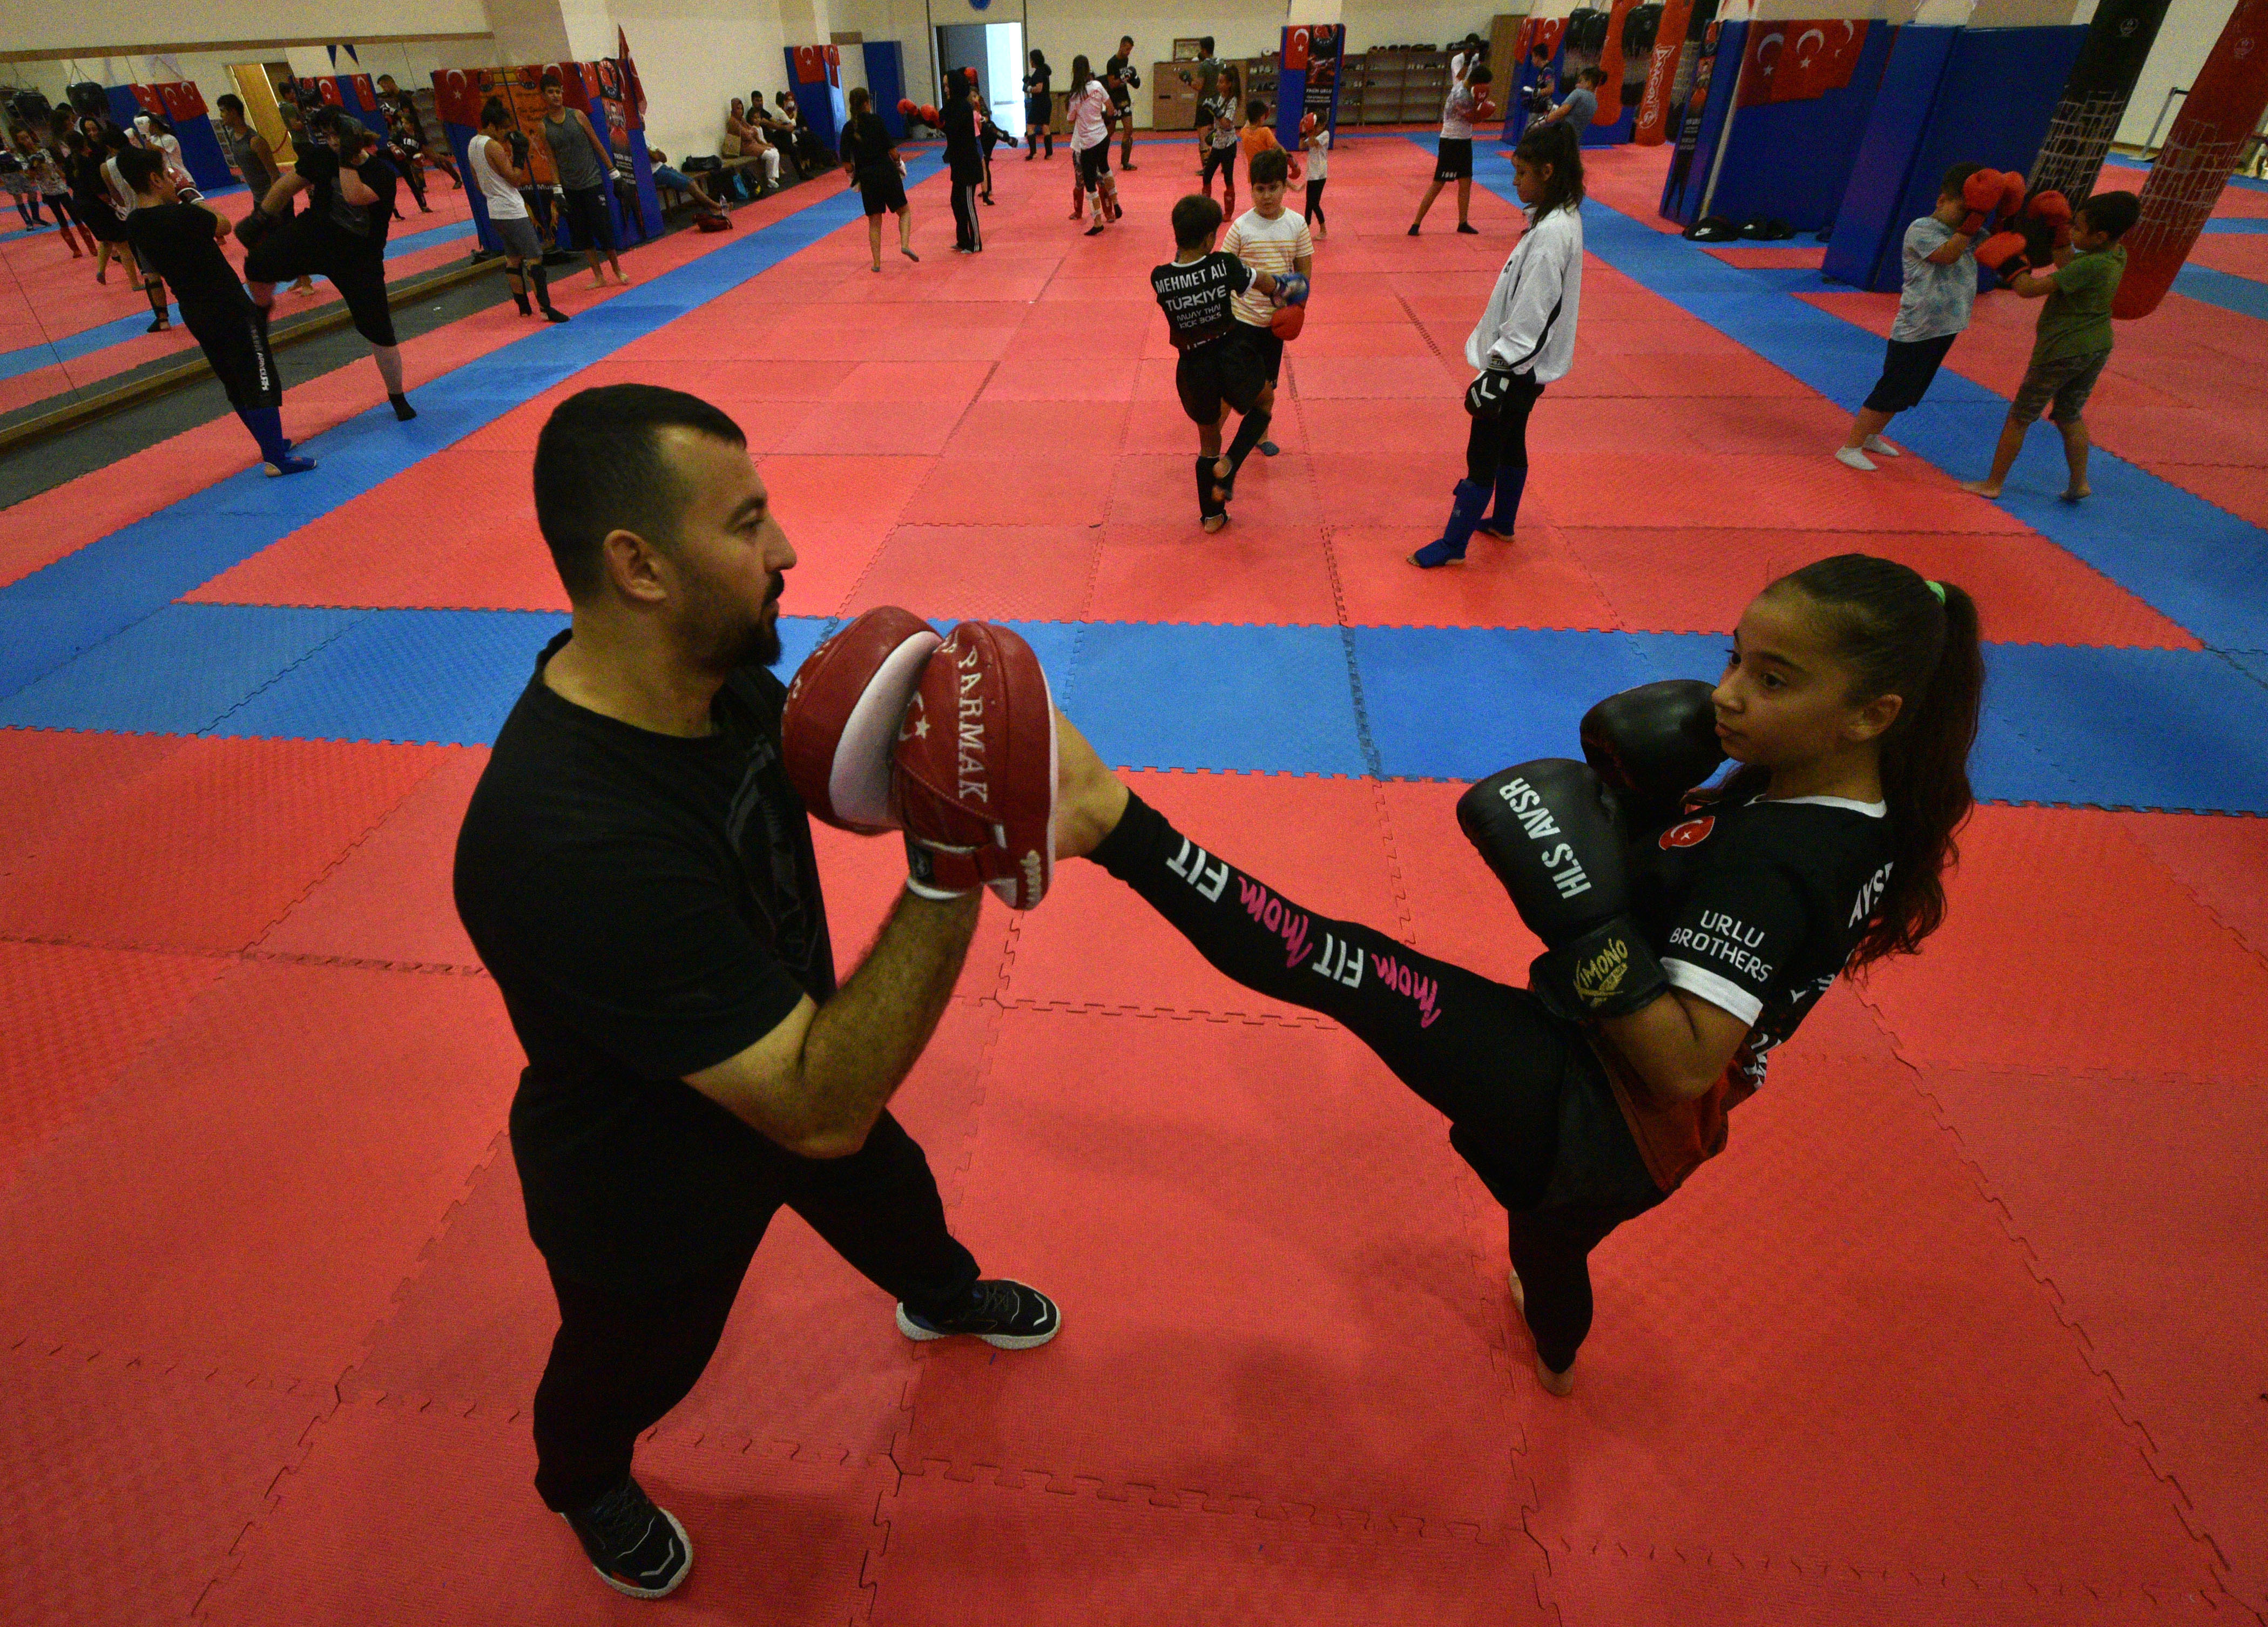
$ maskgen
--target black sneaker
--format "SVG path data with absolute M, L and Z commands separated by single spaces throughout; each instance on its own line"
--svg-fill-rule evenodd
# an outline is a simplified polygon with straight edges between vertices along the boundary
M 563 1514 L 602 1579 L 622 1594 L 649 1600 L 667 1595 L 683 1581 L 692 1564 L 691 1547 L 684 1528 L 673 1514 L 653 1504 L 633 1477 L 625 1479 L 622 1485 L 579 1512 Z
M 1461 222 L 1456 229 L 1458 233 L 1468 235 L 1479 235 L 1478 230 L 1473 227 L 1468 223 Z
M 959 1336 L 975 1336 L 998 1348 L 1017 1350 L 1036 1347 L 1053 1339 L 1060 1329 L 1059 1311 L 1053 1301 L 1035 1289 L 1011 1280 L 997 1279 L 976 1282 L 964 1303 L 954 1312 L 933 1319 L 917 1316 L 900 1302 L 895 1316 L 899 1330 L 911 1340 L 927 1341 Z

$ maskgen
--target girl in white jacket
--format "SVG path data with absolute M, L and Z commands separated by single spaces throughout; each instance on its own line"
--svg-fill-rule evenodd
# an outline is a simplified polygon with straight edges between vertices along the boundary
M 1575 342 L 1583 253 L 1581 160 L 1576 136 L 1562 121 L 1529 129 L 1513 154 L 1515 184 L 1529 224 L 1506 263 L 1485 310 L 1466 342 L 1466 360 L 1480 372 L 1465 394 L 1470 420 L 1465 477 L 1454 488 L 1451 513 L 1442 535 L 1408 557 L 1423 570 L 1462 563 L 1474 530 L 1510 541 L 1528 472 L 1527 420 L 1543 387 L 1570 371 Z M 1493 486 L 1495 512 L 1482 519 Z

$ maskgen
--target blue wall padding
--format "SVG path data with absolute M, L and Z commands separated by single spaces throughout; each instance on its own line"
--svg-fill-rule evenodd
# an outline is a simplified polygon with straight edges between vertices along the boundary
M 1969 161 L 2001 170 L 2029 168 L 2088 31 L 2083 26 L 2024 29 L 1902 29 L 1874 107 L 1851 181 L 1837 215 L 1825 269 L 1831 278 L 1876 291 L 1896 291 L 1903 280 L 1900 252 L 1906 226 L 1934 207 L 1942 174 L 1955 162 Z
M 1927 119 L 1959 29 L 1910 26 L 1892 30 L 1892 44 L 1834 223 L 1823 270 L 1833 280 L 1867 288 L 1885 261 L 1897 272 L 1904 232 L 1914 216 L 1899 213 L 1914 166 L 1918 133 Z
M 1745 55 L 1747 22 L 1722 24 L 1700 128 L 1688 166 L 1681 171 L 1674 144 L 1670 172 L 1665 181 L 1660 213 L 1663 217 L 1689 226 L 1699 217 L 1712 165 L 1735 92 L 1740 66 Z
M 865 41 L 862 46 L 866 85 L 873 99 L 873 110 L 880 117 L 893 139 L 904 140 L 907 136 L 906 123 L 897 108 L 898 102 L 906 98 L 902 46 L 896 41 Z
M 1834 225 L 1890 53 L 1893 28 L 1880 21 L 1870 23 L 1848 84 L 1815 98 L 1742 107 L 1733 121 L 1710 212 L 1741 223 L 1756 216 L 1781 220 L 1798 232 L 1817 232 Z

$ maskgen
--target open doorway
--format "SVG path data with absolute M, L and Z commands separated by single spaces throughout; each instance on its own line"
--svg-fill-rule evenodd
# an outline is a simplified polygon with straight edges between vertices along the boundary
M 945 77 L 967 67 L 976 69 L 980 91 L 993 121 L 1012 140 L 1021 140 L 1026 126 L 1022 85 L 1024 69 L 1024 26 L 1020 22 L 940 25 L 935 28 L 939 96 Z

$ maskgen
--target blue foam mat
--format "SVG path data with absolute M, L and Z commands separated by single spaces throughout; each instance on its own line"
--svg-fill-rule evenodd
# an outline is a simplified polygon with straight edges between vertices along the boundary
M 1602 693 L 1660 678 L 1713 675 L 1724 659 L 1721 636 L 1529 629 L 1016 622 L 1049 674 L 1057 698 L 1113 762 L 1162 769 L 1470 780 L 1525 758 L 1571 754 L 1576 719 Z M 342 611 L 195 604 L 173 606 L 0 707 L 0 725 L 475 745 L 489 744 L 563 616 L 546 613 L 408 610 Z M 1992 645 L 1986 714 L 1971 769 L 1980 794 L 1992 799 L 2268 814 L 2268 657 L 2246 666 L 2216 652 L 2063 646 Z M 836 623 L 820 618 L 783 617 L 781 671 L 791 671 Z
M 2172 287 L 2176 293 L 2250 317 L 2268 319 L 2268 283 L 2204 266 L 2185 263 L 2177 274 Z

